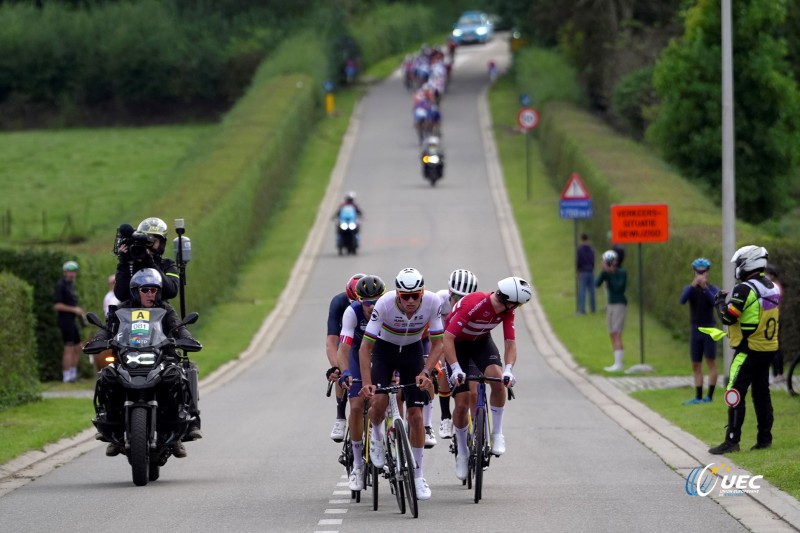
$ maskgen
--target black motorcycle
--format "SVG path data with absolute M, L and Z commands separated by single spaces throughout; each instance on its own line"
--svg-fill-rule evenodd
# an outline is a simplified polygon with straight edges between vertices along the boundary
M 128 457 L 134 484 L 141 487 L 159 478 L 161 466 L 165 465 L 172 452 L 172 445 L 185 436 L 193 419 L 189 412 L 193 392 L 186 372 L 190 371 L 177 350 L 199 351 L 202 347 L 191 339 L 173 339 L 162 329 L 162 320 L 167 311 L 160 308 L 126 308 L 115 311 L 120 324 L 111 340 L 90 343 L 83 349 L 87 353 L 96 353 L 110 347 L 115 361 L 101 370 L 96 387 L 94 401 L 96 416 L 92 421 L 100 434 L 99 439 L 115 445 Z M 194 323 L 198 317 L 197 313 L 190 313 L 178 327 Z M 89 322 L 101 328 L 107 329 L 93 313 L 88 313 Z
M 431 185 L 435 186 L 437 181 L 443 177 L 444 171 L 444 154 L 437 137 L 429 137 L 423 145 L 423 150 L 421 155 L 422 169 L 422 173 L 424 178 L 430 181 Z
M 349 254 L 356 255 L 359 243 L 359 239 L 358 235 L 359 229 L 359 223 L 357 213 L 354 207 L 349 205 L 343 207 L 340 211 L 338 218 L 337 235 L 337 244 L 338 254 L 342 256 L 345 251 Z

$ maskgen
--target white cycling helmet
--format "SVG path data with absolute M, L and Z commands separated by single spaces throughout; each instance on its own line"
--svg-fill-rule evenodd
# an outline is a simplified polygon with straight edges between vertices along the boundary
M 745 277 L 745 274 L 755 271 L 762 270 L 766 268 L 768 261 L 768 253 L 765 248 L 753 245 L 749 245 L 740 248 L 736 251 L 730 261 L 735 264 L 735 275 L 736 279 L 741 280 Z
M 397 292 L 414 292 L 424 290 L 425 287 L 423 278 L 420 272 L 414 268 L 404 268 L 397 274 L 395 282 Z
M 603 262 L 607 264 L 611 264 L 616 261 L 618 260 L 618 256 L 616 252 L 613 250 L 608 250 L 603 253 L 602 258 Z
M 478 279 L 471 271 L 464 269 L 459 269 L 452 272 L 449 279 L 449 288 L 452 293 L 461 296 L 477 291 L 478 287 Z
M 504 302 L 523 304 L 527 303 L 532 298 L 533 292 L 533 286 L 524 279 L 517 277 L 509 277 L 499 281 L 498 284 L 497 296 Z

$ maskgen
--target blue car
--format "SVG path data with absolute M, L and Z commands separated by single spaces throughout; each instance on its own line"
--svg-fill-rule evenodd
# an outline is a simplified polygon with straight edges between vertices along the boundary
M 485 43 L 491 39 L 493 34 L 493 24 L 490 18 L 486 13 L 478 11 L 469 11 L 462 14 L 458 21 L 454 26 L 452 33 L 452 37 L 458 44 L 475 43 Z

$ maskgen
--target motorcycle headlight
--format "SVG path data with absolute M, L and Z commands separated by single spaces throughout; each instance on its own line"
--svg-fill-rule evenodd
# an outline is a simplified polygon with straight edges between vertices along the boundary
M 125 364 L 131 368 L 136 368 L 139 366 L 153 366 L 156 358 L 155 353 L 137 352 L 132 351 L 125 354 L 126 359 Z
M 440 160 L 438 155 L 432 155 L 427 158 L 427 162 L 428 162 L 432 164 L 438 164 Z
M 339 227 L 343 230 L 347 230 L 348 228 L 348 223 L 344 222 L 342 222 Z
M 347 228 L 351 230 L 355 230 L 357 226 L 356 223 L 352 222 L 347 225 Z

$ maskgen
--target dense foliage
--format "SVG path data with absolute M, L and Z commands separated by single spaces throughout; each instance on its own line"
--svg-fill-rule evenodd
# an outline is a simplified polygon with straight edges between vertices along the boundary
M 39 390 L 39 384 L 36 361 L 34 358 L 36 343 L 32 305 L 33 301 L 31 287 L 17 277 L 7 273 L 0 272 L 0 322 L 3 326 L 0 330 L 0 390 L 0 409 L 27 402 L 36 398 Z

